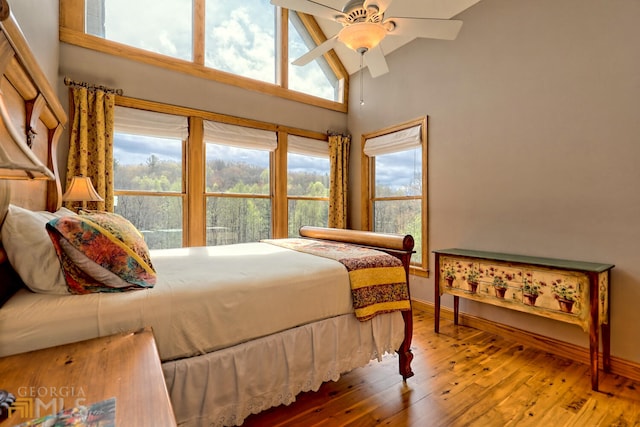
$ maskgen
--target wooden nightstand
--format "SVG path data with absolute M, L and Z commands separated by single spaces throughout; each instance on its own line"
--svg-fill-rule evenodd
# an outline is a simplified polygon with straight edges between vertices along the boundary
M 121 427 L 152 427 L 177 426 L 166 388 L 156 345 L 150 327 L 137 332 L 121 334 L 0 358 L 0 387 L 14 394 L 17 399 L 10 411 L 10 416 L 1 422 L 1 426 L 10 426 L 76 406 L 85 406 L 116 397 L 116 426 Z

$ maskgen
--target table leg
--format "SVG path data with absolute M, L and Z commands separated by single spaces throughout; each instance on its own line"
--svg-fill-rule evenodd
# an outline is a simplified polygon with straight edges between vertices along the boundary
M 440 288 L 439 290 L 440 276 L 439 255 L 437 252 L 435 255 L 435 265 L 436 267 L 434 277 L 434 329 L 435 333 L 439 333 L 440 309 Z
M 598 311 L 599 307 L 598 294 L 598 274 L 589 273 L 590 287 L 590 336 L 589 340 L 590 344 L 591 380 L 592 386 L 592 390 L 597 391 L 599 382 L 598 377 L 599 332 L 599 320 Z
M 454 296 L 454 324 L 457 325 L 459 324 L 459 296 L 455 295 Z
M 603 352 L 603 370 L 606 372 L 611 372 L 610 347 L 610 328 L 609 324 L 602 324 L 601 327 L 602 338 Z

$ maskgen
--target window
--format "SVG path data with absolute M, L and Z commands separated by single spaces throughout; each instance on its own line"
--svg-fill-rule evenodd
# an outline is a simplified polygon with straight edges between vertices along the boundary
M 272 83 L 276 83 L 276 57 L 275 53 L 276 43 L 276 8 L 266 1 L 262 0 L 225 1 L 215 0 L 206 0 L 205 33 L 205 66 L 261 81 Z
M 280 9 L 264 0 L 179 0 L 159 3 L 151 0 L 66 0 L 60 3 L 60 41 L 195 75 L 262 92 L 343 112 L 347 111 L 346 92 L 348 75 L 336 55 L 330 53 L 303 67 L 289 66 L 292 61 L 326 39 L 313 17 L 302 17 L 296 13 Z M 185 61 L 189 62 L 191 66 L 185 66 Z
M 114 176 L 115 212 L 127 218 L 142 232 L 149 247 L 153 249 L 179 247 L 183 246 L 183 216 L 185 195 L 183 161 L 183 149 L 187 134 L 187 122 L 185 117 L 175 116 L 121 107 L 116 107 L 114 142 Z
M 189 60 L 193 57 L 192 36 L 193 28 L 192 19 L 193 13 L 191 0 L 177 0 L 169 2 L 160 2 L 153 0 L 86 0 L 86 33 L 134 47 L 180 59 Z
M 283 130 L 272 124 L 146 101 L 118 96 L 116 102 L 114 155 L 116 211 L 130 220 L 144 234 L 150 248 L 215 245 L 256 241 L 266 238 L 278 238 L 297 235 L 300 224 L 327 226 L 328 210 L 329 166 L 328 144 L 325 135 L 307 130 L 290 128 Z
M 303 225 L 320 226 L 327 226 L 328 222 L 330 165 L 329 160 L 328 142 L 292 135 L 288 135 L 287 169 L 288 232 L 289 237 L 299 237 L 298 229 Z
M 272 233 L 271 209 L 271 154 L 277 146 L 277 137 L 275 132 L 209 121 L 204 121 L 204 137 L 206 144 L 206 245 L 216 245 L 249 242 L 271 237 Z
M 363 215 L 367 228 L 377 232 L 411 234 L 415 240 L 415 253 L 410 261 L 414 269 L 427 270 L 427 231 L 426 202 L 427 198 L 426 173 L 427 158 L 426 139 L 426 118 L 363 136 L 363 169 L 369 177 L 368 183 L 365 183 L 367 198 Z
M 294 90 L 330 100 L 340 100 L 342 96 L 342 80 L 338 78 L 331 65 L 324 55 L 304 66 L 295 66 L 290 64 L 294 60 L 307 52 L 317 46 L 307 28 L 299 15 L 294 12 L 289 12 L 289 28 L 288 32 L 289 36 L 289 63 L 288 73 L 289 79 L 289 88 Z

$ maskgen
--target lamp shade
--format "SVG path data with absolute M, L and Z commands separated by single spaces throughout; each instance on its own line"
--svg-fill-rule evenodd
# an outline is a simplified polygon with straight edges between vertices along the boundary
M 384 25 L 379 23 L 367 22 L 360 22 L 343 27 L 338 35 L 338 39 L 347 46 L 355 51 L 360 52 L 361 50 L 366 51 L 377 46 L 387 34 L 387 30 Z
M 78 176 L 74 176 L 66 192 L 63 194 L 62 199 L 64 201 L 104 201 L 104 199 L 98 194 L 93 186 L 89 177 Z

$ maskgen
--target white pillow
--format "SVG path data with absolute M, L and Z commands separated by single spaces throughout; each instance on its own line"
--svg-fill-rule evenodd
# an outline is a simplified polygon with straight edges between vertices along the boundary
M 10 204 L 2 229 L 2 242 L 10 263 L 25 284 L 34 292 L 52 294 L 70 294 L 54 247 L 45 227 L 47 222 L 56 217 L 60 217 L 77 214 L 63 207 L 55 213 L 43 211 L 32 211 Z

